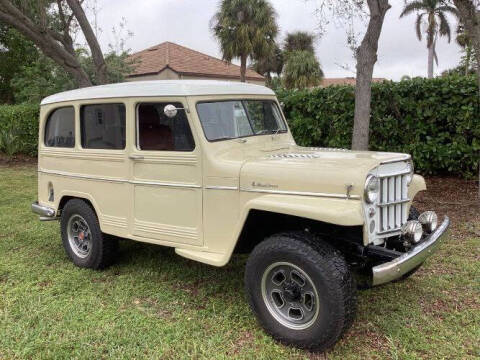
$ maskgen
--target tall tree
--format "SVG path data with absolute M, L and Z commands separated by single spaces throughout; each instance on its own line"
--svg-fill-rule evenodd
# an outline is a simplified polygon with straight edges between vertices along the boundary
M 17 75 L 22 71 L 22 67 L 29 64 L 38 58 L 39 52 L 31 42 L 27 40 L 20 34 L 16 30 L 4 25 L 0 25 L 0 103 L 10 103 L 14 102 L 15 90 L 12 86 L 11 81 L 19 76 Z
M 465 29 L 464 25 L 460 22 L 457 27 L 457 31 L 456 40 L 457 44 L 462 48 L 465 53 L 464 57 L 461 62 L 464 63 L 464 73 L 466 77 L 469 74 L 471 61 L 472 51 L 472 46 L 470 38 L 467 31 Z
M 480 97 L 480 8 L 480 2 L 477 0 L 453 0 L 454 4 L 458 10 L 459 17 L 464 25 L 467 32 L 471 41 L 478 66 L 477 67 L 477 79 L 479 87 L 479 99 Z
M 313 52 L 304 50 L 296 50 L 288 53 L 284 68 L 284 73 L 283 80 L 284 84 L 287 89 L 300 89 L 307 88 L 319 85 L 323 77 L 323 72 L 321 69 L 320 65 Z
M 267 83 L 271 84 L 270 83 L 272 79 L 272 74 L 276 74 L 279 77 L 282 71 L 284 64 L 284 57 L 282 49 L 275 43 L 273 50 L 273 52 L 269 55 L 256 60 L 251 64 L 251 68 L 260 74 L 266 77 Z
M 295 31 L 297 32 L 288 33 L 285 38 L 283 48 L 284 52 L 290 52 L 298 50 L 299 51 L 309 51 L 314 53 L 314 45 L 315 35 L 311 33 L 302 31 Z
M 316 14 L 320 15 L 319 24 L 322 30 L 323 16 L 327 13 L 339 18 L 343 18 L 349 25 L 355 16 L 363 17 L 368 16 L 368 24 L 367 29 L 362 41 L 358 47 L 353 43 L 351 44 L 355 51 L 355 56 L 357 63 L 356 67 L 357 73 L 355 93 L 355 105 L 354 126 L 352 138 L 352 149 L 357 150 L 368 150 L 369 136 L 369 128 L 371 108 L 371 85 L 374 66 L 377 60 L 378 43 L 386 14 L 391 7 L 388 0 L 316 0 L 317 7 Z M 349 40 L 355 37 L 349 34 Z M 365 6 L 368 6 L 368 12 L 365 11 Z M 329 19 L 325 19 L 327 23 Z
M 443 0 L 415 0 L 406 4 L 400 16 L 401 17 L 407 16 L 415 12 L 417 13 L 416 26 L 416 30 L 417 36 L 420 41 L 422 40 L 422 23 L 425 17 L 427 21 L 426 35 L 428 52 L 428 78 L 433 78 L 433 71 L 434 61 L 438 64 L 438 58 L 436 52 L 436 41 L 438 36 L 446 36 L 450 43 L 451 35 L 451 29 L 446 14 L 449 13 L 457 16 L 457 10 L 453 7 L 447 4 L 445 4 Z
M 369 11 L 369 21 L 367 30 L 361 43 L 356 52 L 357 66 L 356 65 L 357 74 L 356 78 L 355 99 L 354 125 L 352 139 L 352 150 L 368 150 L 369 140 L 369 129 L 371 109 L 371 88 L 374 66 L 377 60 L 378 44 L 386 13 L 391 7 L 388 0 L 367 0 Z
M 283 73 L 283 82 L 285 87 L 291 89 L 302 89 L 319 85 L 324 75 L 319 63 L 315 55 L 314 46 L 315 35 L 308 32 L 299 31 L 288 33 L 285 38 L 283 45 L 283 51 L 285 62 Z
M 276 15 L 274 10 L 270 3 L 266 0 L 222 0 L 218 10 L 211 20 L 211 27 L 214 35 L 218 40 L 225 60 L 230 61 L 235 58 L 239 58 L 241 63 L 240 78 L 242 82 L 246 82 L 246 72 L 248 59 L 257 60 L 261 59 L 272 54 L 275 44 L 275 38 L 278 32 L 278 27 L 276 21 Z
M 92 82 L 80 63 L 75 51 L 71 31 L 75 20 L 86 38 L 95 65 L 96 83 L 101 84 L 107 82 L 107 68 L 99 44 L 82 7 L 83 0 L 0 0 L 0 21 L 14 28 L 31 41 L 48 57 L 59 65 L 73 77 L 79 87 L 90 86 Z

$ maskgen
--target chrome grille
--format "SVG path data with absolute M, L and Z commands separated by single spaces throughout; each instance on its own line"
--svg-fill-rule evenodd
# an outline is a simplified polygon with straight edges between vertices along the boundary
M 379 208 L 379 230 L 378 234 L 384 234 L 398 231 L 407 220 L 408 216 L 407 211 L 407 206 L 409 201 L 408 197 L 407 174 L 400 174 L 398 175 L 386 176 L 380 177 L 380 194 L 378 206 Z

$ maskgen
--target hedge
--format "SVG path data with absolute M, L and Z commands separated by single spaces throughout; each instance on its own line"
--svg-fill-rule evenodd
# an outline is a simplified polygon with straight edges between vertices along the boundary
M 38 134 L 39 106 L 37 105 L 24 104 L 20 105 L 0 105 L 0 147 L 3 152 L 6 152 L 3 147 L 8 146 L 14 147 L 16 149 L 15 153 L 21 153 L 27 155 L 35 156 L 37 154 Z M 4 138 L 9 135 L 9 144 L 4 143 L 8 141 Z
M 478 88 L 474 77 L 448 77 L 429 80 L 417 79 L 398 82 L 386 82 L 372 85 L 372 113 L 370 129 L 370 150 L 402 152 L 413 154 L 417 173 L 441 175 L 450 174 L 458 176 L 471 177 L 477 173 L 480 159 L 480 106 L 478 96 Z M 297 143 L 306 146 L 333 147 L 350 148 L 354 109 L 354 88 L 350 86 L 334 86 L 310 91 L 278 90 L 279 100 L 285 104 L 285 113 Z M 0 132 L 14 131 L 21 154 L 36 155 L 39 111 L 38 105 L 0 105 Z
M 449 174 L 457 176 L 471 177 L 478 173 L 480 157 L 480 108 L 477 83 L 475 77 L 448 77 L 428 80 L 424 79 L 416 79 L 398 82 L 387 81 L 372 85 L 372 111 L 370 127 L 370 150 L 401 152 L 412 154 L 417 172 L 430 175 L 442 175 Z M 304 146 L 335 147 L 350 148 L 354 113 L 354 86 L 333 86 L 314 90 L 297 91 L 277 90 L 278 99 L 285 104 L 284 110 L 297 143 Z

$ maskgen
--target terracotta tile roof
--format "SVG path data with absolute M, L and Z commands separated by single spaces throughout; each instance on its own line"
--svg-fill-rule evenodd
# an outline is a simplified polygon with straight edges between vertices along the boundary
M 350 85 L 355 86 L 356 84 L 356 79 L 353 77 L 346 77 L 344 78 L 324 78 L 321 83 L 321 87 L 326 87 L 334 85 Z M 374 78 L 373 77 L 372 82 L 381 82 L 385 80 L 384 78 Z
M 133 77 L 150 74 L 156 74 L 167 68 L 168 68 L 180 74 L 189 75 L 210 77 L 233 78 L 239 78 L 240 74 L 240 67 L 230 63 L 171 42 L 165 42 L 133 54 L 129 57 L 135 62 L 134 70 L 129 76 Z M 263 81 L 264 77 L 251 69 L 247 69 L 247 79 Z

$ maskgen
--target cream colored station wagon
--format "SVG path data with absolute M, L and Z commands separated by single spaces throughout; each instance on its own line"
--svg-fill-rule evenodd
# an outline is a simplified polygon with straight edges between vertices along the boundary
M 67 253 L 77 266 L 99 269 L 113 262 L 117 237 L 173 247 L 178 255 L 214 266 L 226 265 L 234 252 L 250 253 L 246 266 L 245 281 L 249 302 L 261 325 L 278 340 L 304 348 L 324 350 L 332 346 L 351 325 L 356 309 L 356 280 L 368 281 L 371 286 L 409 277 L 437 247 L 449 224 L 448 217 L 440 225 L 433 210 L 420 214 L 410 205 L 415 195 L 426 188 L 423 178 L 414 174 L 410 155 L 378 152 L 356 152 L 339 149 L 305 148 L 296 145 L 274 93 L 266 87 L 232 82 L 202 81 L 147 81 L 116 84 L 73 90 L 48 97 L 41 102 L 38 171 L 38 200 L 31 208 L 43 220 L 60 220 L 62 240 Z

